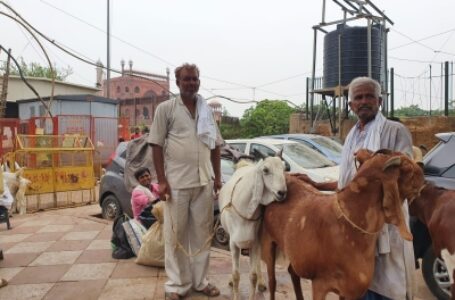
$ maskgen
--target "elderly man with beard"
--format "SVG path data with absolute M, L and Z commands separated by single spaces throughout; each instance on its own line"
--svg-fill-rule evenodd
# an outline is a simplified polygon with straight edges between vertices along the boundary
M 412 158 L 412 138 L 408 129 L 401 123 L 389 120 L 384 117 L 379 109 L 382 103 L 381 94 L 381 85 L 376 81 L 367 77 L 357 77 L 349 84 L 349 105 L 351 109 L 358 117 L 358 121 L 348 134 L 344 144 L 340 166 L 340 177 L 338 183 L 338 189 L 345 187 L 354 176 L 356 171 L 354 159 L 354 153 L 360 149 L 365 148 L 375 151 L 382 149 L 388 149 L 405 153 Z M 366 295 L 362 299 L 366 300 L 387 299 L 401 300 L 413 298 L 413 282 L 414 258 L 412 242 L 403 240 L 395 226 L 386 223 L 378 239 L 373 280 Z M 406 202 L 403 207 L 406 216 L 408 216 L 408 206 Z
M 223 142 L 221 138 L 211 110 L 204 99 L 198 93 L 200 84 L 199 77 L 199 70 L 195 64 L 185 64 L 175 69 L 176 82 L 181 94 L 174 99 L 163 102 L 157 108 L 148 139 L 153 148 L 153 158 L 158 180 L 161 200 L 165 201 L 164 226 L 165 248 L 165 268 L 168 280 L 165 284 L 165 298 L 171 300 L 178 300 L 186 296 L 192 288 L 210 297 L 218 296 L 220 292 L 218 288 L 208 282 L 207 273 L 209 262 L 211 234 L 213 229 L 213 192 L 221 188 L 220 155 L 220 146 Z

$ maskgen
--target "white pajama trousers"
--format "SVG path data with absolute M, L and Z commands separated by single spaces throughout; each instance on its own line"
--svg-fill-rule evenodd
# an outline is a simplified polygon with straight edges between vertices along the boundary
M 208 285 L 207 274 L 209 263 L 210 249 L 211 243 L 206 244 L 207 240 L 212 233 L 213 229 L 213 181 L 208 184 L 200 187 L 184 189 L 176 189 L 171 191 L 171 197 L 165 203 L 164 226 L 165 248 L 165 269 L 168 279 L 165 285 L 165 292 L 175 292 L 181 295 L 185 295 L 192 288 L 199 291 L 205 288 Z M 200 251 L 198 255 L 194 256 L 189 256 L 176 246 L 176 238 L 187 253 L 192 254 Z

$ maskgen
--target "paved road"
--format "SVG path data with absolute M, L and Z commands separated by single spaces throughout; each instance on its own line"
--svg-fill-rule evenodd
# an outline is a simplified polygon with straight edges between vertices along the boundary
M 9 280 L 9 285 L 0 289 L 0 299 L 56 299 L 60 300 L 69 299 L 164 299 L 163 283 L 167 280 L 163 268 L 146 267 L 135 264 L 134 259 L 124 260 L 112 259 L 110 241 L 112 223 L 93 217 L 101 211 L 98 205 L 82 207 L 47 211 L 23 216 L 14 216 L 12 220 L 13 230 L 6 230 L 6 224 L 0 224 L 0 246 L 4 251 L 4 260 L 0 261 L 0 276 Z M 229 252 L 212 247 L 209 279 L 219 287 L 222 293 L 218 299 L 230 299 L 231 293 L 228 283 L 231 270 L 231 261 Z M 277 268 L 277 299 L 294 299 L 290 278 L 285 269 Z M 420 271 L 416 271 L 418 283 L 416 300 L 434 300 L 423 282 Z M 241 264 L 241 289 L 243 299 L 247 298 L 248 289 L 247 258 L 243 256 Z M 301 280 L 304 288 L 305 299 L 311 299 L 311 285 L 309 281 Z M 198 293 L 192 293 L 187 299 L 206 299 L 208 298 Z M 257 299 L 268 299 L 268 292 L 257 294 Z M 327 299 L 339 299 L 334 295 L 330 295 Z

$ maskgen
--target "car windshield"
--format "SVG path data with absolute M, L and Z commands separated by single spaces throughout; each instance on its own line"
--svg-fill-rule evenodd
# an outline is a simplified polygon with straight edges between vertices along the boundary
M 314 141 L 316 143 L 322 146 L 327 150 L 333 154 L 336 155 L 341 155 L 342 149 L 342 145 L 328 138 L 318 136 L 314 136 L 309 138 Z
M 298 164 L 304 168 L 309 169 L 328 167 L 335 166 L 336 164 L 326 158 L 322 155 L 318 153 L 299 143 L 293 143 L 291 144 L 287 144 L 275 145 L 278 147 L 283 149 L 283 153 L 285 154 Z
M 425 156 L 423 161 L 425 166 L 424 169 L 425 174 L 432 175 L 441 176 L 447 169 L 455 164 L 455 160 L 453 154 L 455 150 L 455 143 L 451 139 L 448 143 L 441 141 L 428 152 Z

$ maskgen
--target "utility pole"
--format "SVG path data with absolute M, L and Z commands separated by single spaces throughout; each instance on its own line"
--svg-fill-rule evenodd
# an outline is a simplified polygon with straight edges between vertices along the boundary
M 107 0 L 107 75 L 106 86 L 107 92 L 106 94 L 107 98 L 110 98 L 110 0 Z
M 430 92 L 429 96 L 430 100 L 429 115 L 431 116 L 432 112 L 431 113 L 432 107 L 432 67 L 430 63 L 429 68 L 429 72 L 430 84 L 429 82 L 430 86 Z
M 10 69 L 10 65 L 11 49 L 9 49 L 7 55 L 6 68 L 3 75 L 3 79 L 2 84 L 0 87 L 0 118 L 4 118 L 6 114 L 6 106 L 8 90 L 9 73 Z

